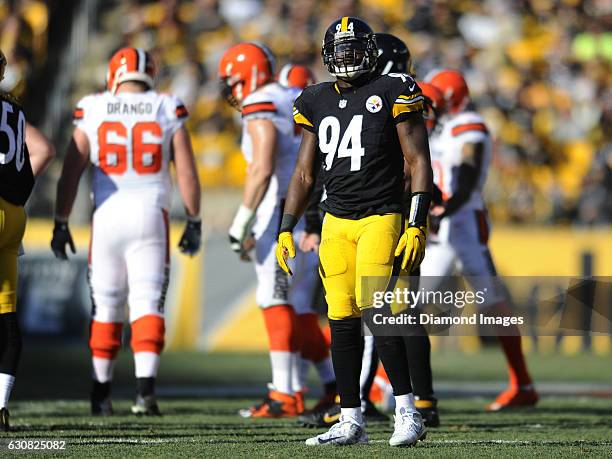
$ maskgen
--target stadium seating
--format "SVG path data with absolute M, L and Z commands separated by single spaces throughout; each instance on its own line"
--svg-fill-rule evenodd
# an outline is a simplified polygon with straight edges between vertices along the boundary
M 204 187 L 230 187 L 242 184 L 244 164 L 240 156 L 236 114 L 219 99 L 215 68 L 222 51 L 239 40 L 264 40 L 279 57 L 279 65 L 289 61 L 310 65 L 320 81 L 328 77 L 320 61 L 320 42 L 323 28 L 336 17 L 347 14 L 363 16 L 378 30 L 391 32 L 403 38 L 411 49 L 419 78 L 440 67 L 459 67 L 466 73 L 476 107 L 484 114 L 496 140 L 494 163 L 486 192 L 495 222 L 583 223 L 592 224 L 612 222 L 611 212 L 605 201 L 590 199 L 610 192 L 612 181 L 609 129 L 609 71 L 612 58 L 610 32 L 604 32 L 605 3 L 575 0 L 506 2 L 467 0 L 447 1 L 347 0 L 342 2 L 305 0 L 301 2 L 252 0 L 225 2 L 212 0 L 134 1 L 120 2 L 100 2 L 101 31 L 108 54 L 124 44 L 151 48 L 159 62 L 159 87 L 182 96 L 192 115 L 189 123 Z M 28 0 L 18 17 L 30 27 L 32 57 L 44 58 L 46 3 Z M 72 101 L 102 85 L 103 72 L 84 69 L 89 78 L 75 85 Z M 5 7 L 0 9 L 0 17 L 8 25 L 13 17 Z M 4 26 L 1 46 L 9 40 L 10 29 Z

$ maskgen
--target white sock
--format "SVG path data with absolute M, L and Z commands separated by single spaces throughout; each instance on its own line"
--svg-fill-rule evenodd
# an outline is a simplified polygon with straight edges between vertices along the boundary
M 12 375 L 0 373 L 0 408 L 6 408 L 9 400 L 14 383 L 15 377 Z
M 138 378 L 145 378 L 156 377 L 158 372 L 160 358 L 159 354 L 152 352 L 138 352 L 134 353 L 135 371 L 135 376 Z
M 400 416 L 406 412 L 413 413 L 417 412 L 414 402 L 414 395 L 411 393 L 407 394 L 394 397 L 396 406 L 395 411 L 396 416 Z
M 301 392 L 303 389 L 302 366 L 301 358 L 299 352 L 292 352 L 291 355 L 292 362 L 291 363 L 291 386 L 294 393 Z
M 115 359 L 109 359 L 97 357 L 92 357 L 93 375 L 92 375 L 94 380 L 100 383 L 106 383 L 112 381 L 115 362 Z
M 327 357 L 327 358 L 321 361 L 314 364 L 317 371 L 320 379 L 323 384 L 326 384 L 335 381 L 335 376 L 331 359 L 331 357 Z
M 362 414 L 361 409 L 360 407 L 356 407 L 354 408 L 341 408 L 341 416 L 351 418 L 356 422 L 361 425 L 363 425 L 363 418 Z
M 292 353 L 288 351 L 270 351 L 270 357 L 272 372 L 272 383 L 275 389 L 280 392 L 286 394 L 293 395 L 294 393 L 292 389 Z

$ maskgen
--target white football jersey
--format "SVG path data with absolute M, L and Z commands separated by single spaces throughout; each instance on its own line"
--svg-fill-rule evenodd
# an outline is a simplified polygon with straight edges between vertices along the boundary
M 171 193 L 171 181 L 169 173 L 169 163 L 171 159 L 171 143 L 173 135 L 182 125 L 188 116 L 186 108 L 178 98 L 151 90 L 143 93 L 122 93 L 114 94 L 108 91 L 86 96 L 79 101 L 74 112 L 74 124 L 88 135 L 90 149 L 90 160 L 94 167 L 93 190 L 94 207 L 98 208 L 112 193 L 126 193 L 142 195 L 143 199 L 150 201 L 151 205 L 169 209 Z
M 465 143 L 484 143 L 483 159 L 476 186 L 469 199 L 458 212 L 470 209 L 485 209 L 482 194 L 492 156 L 492 141 L 482 116 L 475 112 L 470 111 L 444 117 L 430 137 L 430 148 L 434 181 L 441 190 L 445 201 L 456 192 L 458 185 L 458 177 L 459 167 L 462 161 L 462 149 Z
M 259 207 L 268 208 L 275 207 L 285 197 L 291 177 L 294 169 L 301 140 L 301 131 L 293 122 L 293 103 L 301 91 L 295 88 L 286 88 L 277 83 L 271 83 L 260 88 L 247 96 L 243 102 L 242 112 L 243 122 L 241 149 L 246 160 L 250 165 L 253 157 L 252 140 L 247 129 L 247 121 L 258 118 L 269 119 L 275 124 L 277 132 L 277 140 L 275 156 L 275 169 L 265 196 Z

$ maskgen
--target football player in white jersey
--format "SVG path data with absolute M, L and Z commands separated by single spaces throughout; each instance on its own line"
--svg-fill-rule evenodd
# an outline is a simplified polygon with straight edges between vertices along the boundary
M 338 398 L 335 376 L 330 354 L 329 344 L 319 324 L 319 316 L 312 308 L 296 311 L 298 323 L 297 332 L 300 345 L 300 376 L 303 384 L 306 378 L 311 362 L 316 369 L 324 390 L 323 396 L 314 406 L 300 414 L 298 421 L 301 425 L 308 426 L 310 422 L 309 418 L 335 406 Z M 308 292 L 315 293 L 312 302 L 316 300 L 322 284 L 318 275 L 318 254 L 313 252 L 317 252 L 320 241 L 321 218 L 316 201 L 304 214 L 304 230 L 299 235 L 299 248 L 310 261 L 306 264 L 312 268 L 312 274 L 298 280 L 298 284 Z M 302 90 L 311 85 L 316 83 L 315 77 L 309 68 L 303 65 L 288 63 L 280 71 L 277 78 L 278 83 L 284 87 Z
M 443 204 L 432 207 L 431 218 L 434 227 L 438 227 L 436 235 L 432 234 L 421 269 L 422 276 L 449 276 L 456 268 L 463 274 L 488 285 L 486 306 L 505 309 L 505 296 L 493 281 L 496 271 L 487 243 L 489 235 L 489 223 L 482 193 L 492 156 L 493 145 L 489 131 L 481 115 L 467 108 L 470 101 L 468 87 L 461 73 L 451 70 L 437 72 L 428 82 L 439 89 L 444 99 L 444 115 L 430 135 L 431 156 L 435 183 L 441 192 Z M 521 346 L 521 338 L 517 328 L 512 336 L 498 336 L 506 357 L 510 376 L 509 388 L 500 394 L 495 401 L 487 406 L 488 411 L 497 411 L 511 407 L 536 405 L 538 397 L 527 369 Z M 433 99 L 435 95 L 424 90 L 425 95 Z M 423 283 L 430 283 L 434 280 L 430 278 Z
M 120 347 L 126 302 L 129 306 L 129 319 L 131 326 L 131 346 L 134 353 L 137 396 L 132 411 L 136 415 L 160 415 L 154 390 L 160 357 L 164 344 L 164 301 L 169 278 L 169 241 L 168 212 L 171 196 L 170 162 L 174 162 L 179 190 L 186 210 L 187 222 L 179 247 L 183 253 L 193 255 L 199 250 L 201 235 L 200 204 L 200 187 L 189 135 L 184 125 L 188 113 L 182 102 L 173 96 L 156 92 L 153 88 L 154 66 L 151 56 L 144 49 L 124 48 L 114 54 L 108 65 L 107 91 L 89 95 L 79 101 L 74 112 L 75 129 L 66 156 L 57 189 L 56 218 L 51 247 L 57 258 L 66 259 L 66 243 L 76 252 L 68 227 L 68 220 L 77 192 L 80 177 L 89 163 L 93 165 L 93 198 L 94 208 L 89 255 L 89 275 L 93 313 L 90 334 L 94 381 L 91 402 L 92 413 L 98 415 L 112 415 L 110 388 L 115 360 Z
M 275 257 L 276 243 L 284 199 L 297 156 L 301 135 L 292 118 L 293 103 L 300 91 L 294 88 L 283 87 L 275 80 L 273 55 L 265 46 L 254 43 L 242 43 L 229 48 L 220 60 L 218 74 L 223 86 L 223 95 L 232 106 L 241 111 L 243 127 L 241 148 L 248 164 L 242 202 L 229 230 L 229 237 L 232 249 L 245 261 L 253 257 L 257 279 L 256 301 L 262 310 L 268 335 L 272 374 L 272 381 L 268 395 L 261 404 L 239 411 L 243 417 L 281 417 L 296 416 L 304 410 L 299 355 L 302 344 L 315 343 L 317 338 L 298 325 L 298 318 L 312 313 L 313 292 L 317 285 L 317 258 L 315 254 L 300 252 L 292 268 L 296 275 L 291 280 L 277 265 Z M 320 365 L 316 365 L 323 381 L 333 382 L 334 378 L 330 358 L 321 354 Z M 326 352 L 324 340 L 316 344 Z

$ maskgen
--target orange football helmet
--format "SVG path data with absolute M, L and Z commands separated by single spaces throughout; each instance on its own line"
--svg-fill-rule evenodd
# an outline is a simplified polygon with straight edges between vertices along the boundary
M 421 90 L 425 99 L 425 106 L 426 110 L 424 116 L 426 125 L 429 131 L 433 130 L 439 117 L 443 114 L 445 107 L 445 102 L 443 94 L 437 87 L 432 84 L 420 81 L 417 83 Z
M 305 66 L 294 64 L 286 64 L 279 73 L 278 78 L 278 82 L 283 86 L 304 89 L 308 86 L 317 83 L 310 69 Z
M 451 113 L 456 113 L 461 111 L 465 108 L 469 101 L 469 90 L 466 82 L 463 76 L 459 71 L 451 70 L 442 70 L 434 75 L 429 81 L 429 83 L 437 87 L 443 94 L 446 105 L 446 109 Z
M 247 96 L 258 88 L 272 81 L 274 77 L 274 58 L 271 52 L 266 46 L 250 42 L 245 42 L 234 46 L 226 51 L 219 62 L 218 73 L 222 86 L 222 94 L 233 107 L 240 109 L 242 102 Z
M 144 83 L 151 88 L 154 86 L 155 67 L 151 55 L 147 52 L 140 48 L 125 47 L 121 49 L 114 54 L 109 61 L 107 73 L 107 87 L 109 91 L 115 93 L 119 84 L 128 81 L 139 81 Z

